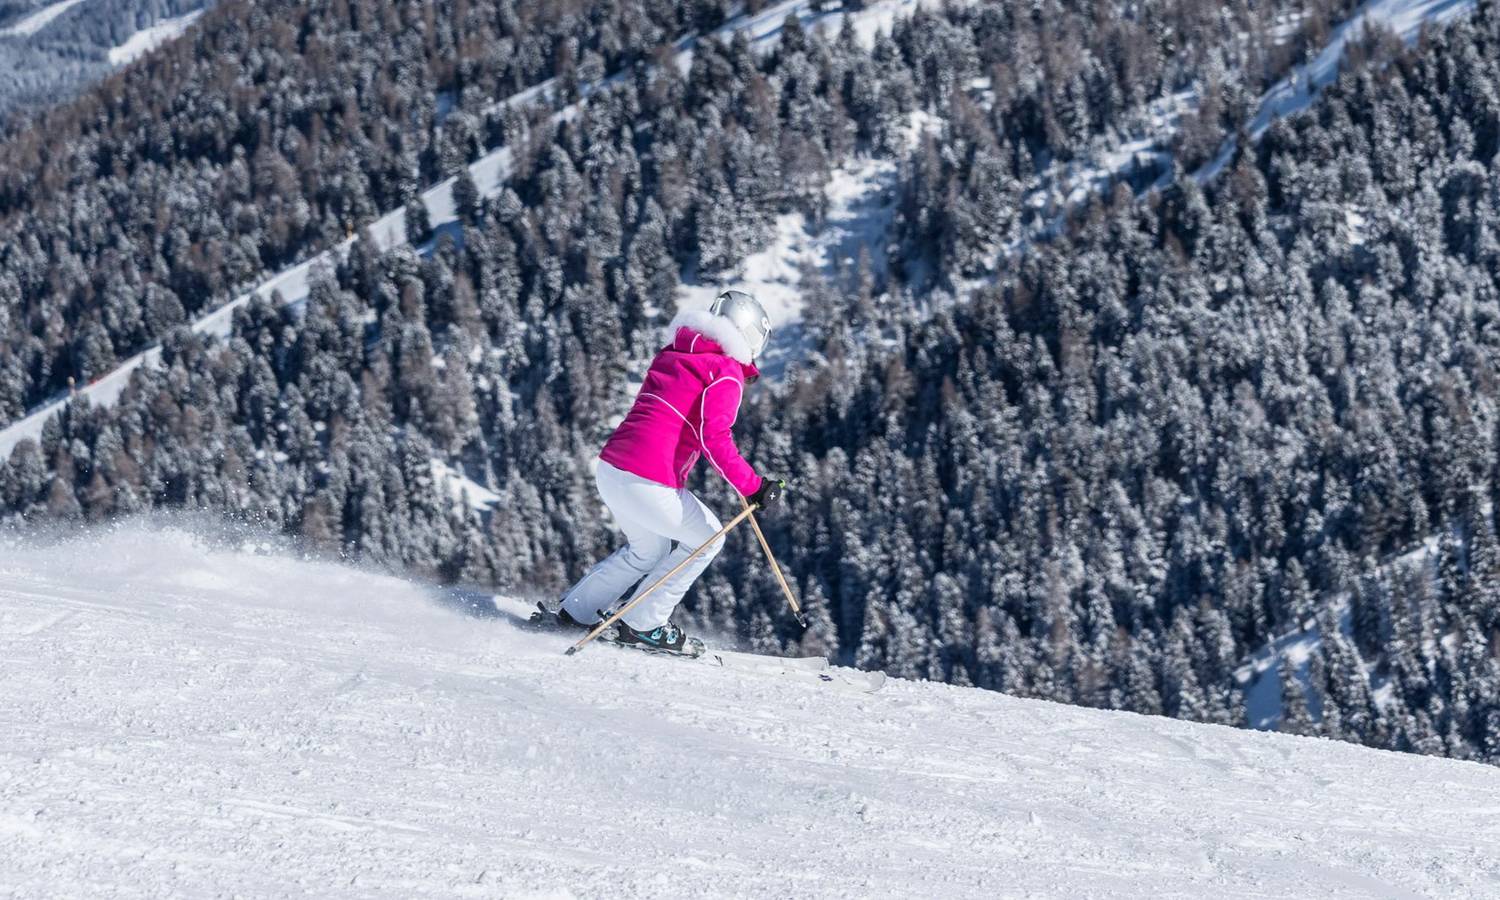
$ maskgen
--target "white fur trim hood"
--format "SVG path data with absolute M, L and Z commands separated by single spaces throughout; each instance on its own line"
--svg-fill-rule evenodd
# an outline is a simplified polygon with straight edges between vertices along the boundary
M 691 329 L 717 342 L 729 356 L 744 365 L 752 365 L 753 359 L 748 341 L 730 321 L 704 310 L 683 310 L 676 315 L 669 325 L 669 338 L 675 339 L 676 332 L 683 327 Z

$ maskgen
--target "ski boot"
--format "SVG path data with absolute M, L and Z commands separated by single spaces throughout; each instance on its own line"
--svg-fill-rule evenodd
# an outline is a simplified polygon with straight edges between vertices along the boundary
M 531 614 L 528 620 L 528 625 L 532 628 L 539 631 L 586 632 L 592 630 L 594 624 L 580 622 L 573 618 L 563 607 L 554 612 L 546 607 L 545 603 L 538 602 L 536 611 Z
M 613 637 L 614 642 L 621 645 L 651 652 L 685 656 L 696 658 L 707 652 L 704 643 L 696 637 L 689 637 L 677 626 L 671 622 L 647 631 L 638 631 L 630 627 L 623 622 L 618 622 Z

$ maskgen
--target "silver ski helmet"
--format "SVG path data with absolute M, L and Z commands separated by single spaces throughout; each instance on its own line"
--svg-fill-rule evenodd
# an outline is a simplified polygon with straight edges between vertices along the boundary
M 718 296 L 709 307 L 709 313 L 727 319 L 745 339 L 749 347 L 752 359 L 759 357 L 769 339 L 771 328 L 769 317 L 759 302 L 749 293 L 736 290 L 728 290 Z

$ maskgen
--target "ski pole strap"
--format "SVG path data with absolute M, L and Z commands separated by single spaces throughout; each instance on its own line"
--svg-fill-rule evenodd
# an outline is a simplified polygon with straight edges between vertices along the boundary
M 715 534 L 644 591 L 622 606 L 613 614 L 598 624 L 586 635 L 566 651 L 567 656 L 573 655 L 619 620 L 622 616 L 670 579 L 713 544 L 746 519 L 752 516 L 753 509 L 747 505 L 745 509 Z

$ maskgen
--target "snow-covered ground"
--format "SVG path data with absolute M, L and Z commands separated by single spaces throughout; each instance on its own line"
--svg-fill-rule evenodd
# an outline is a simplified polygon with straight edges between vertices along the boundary
M 139 58 L 167 41 L 180 35 L 202 14 L 203 10 L 197 10 L 182 16 L 161 20 L 154 25 L 136 32 L 119 45 L 108 51 L 108 60 L 115 65 L 125 65 Z
M 37 33 L 61 15 L 83 0 L 60 0 L 33 12 L 9 26 L 0 30 L 0 37 L 28 37 Z
M 892 160 L 865 158 L 835 170 L 825 190 L 827 206 L 821 225 L 810 224 L 800 211 L 778 216 L 771 244 L 746 257 L 736 273 L 714 280 L 687 280 L 679 287 L 678 304 L 680 308 L 705 308 L 722 289 L 735 288 L 752 292 L 765 307 L 776 328 L 801 320 L 804 300 L 800 284 L 806 267 L 830 276 L 836 268 L 854 272 L 862 250 L 868 252 L 871 276 L 883 280 L 887 265 L 886 252 L 887 232 L 895 211 L 897 166 Z
M 432 589 L 274 551 L 252 539 L 214 548 L 187 530 L 133 524 L 48 547 L 0 545 L 0 896 L 337 896 L 1256 897 L 1479 897 L 1500 894 L 1500 769 L 1320 741 L 1027 701 L 973 689 L 895 681 L 873 696 L 829 691 L 802 682 L 598 647 L 564 658 L 564 638 L 525 636 L 500 620 L 470 618 L 436 604 Z
M 479 512 L 486 512 L 501 499 L 497 494 L 467 476 L 458 468 L 451 466 L 439 459 L 433 459 L 431 465 L 434 479 L 445 489 L 456 508 L 461 508 L 465 503 L 472 509 Z

